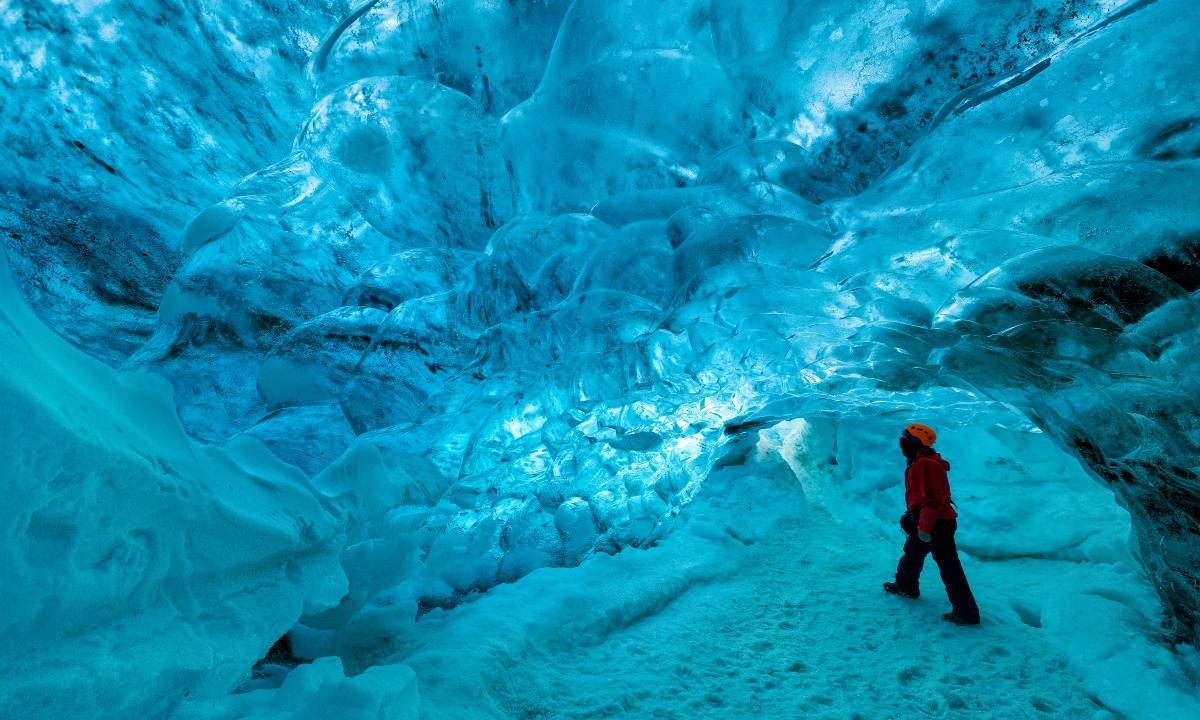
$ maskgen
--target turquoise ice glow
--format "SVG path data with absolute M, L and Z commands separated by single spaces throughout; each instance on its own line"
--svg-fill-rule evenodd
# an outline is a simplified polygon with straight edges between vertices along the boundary
M 0 230 L 0 402 L 3 586 L 18 603 L 1 617 L 2 717 L 320 718 L 803 717 L 1195 717 L 1200 629 L 1200 84 L 1200 16 L 1191 0 L 672 0 L 370 0 L 146 2 L 0 2 Z M 959 542 L 986 621 L 974 637 L 936 626 L 936 614 L 875 597 L 894 566 L 902 498 L 898 429 L 916 420 L 936 427 L 962 517 Z M 266 652 L 286 632 L 292 655 Z

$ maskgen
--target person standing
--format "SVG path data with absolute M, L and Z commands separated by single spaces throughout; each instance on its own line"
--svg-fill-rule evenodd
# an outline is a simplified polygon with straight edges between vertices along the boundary
M 937 434 L 927 425 L 916 423 L 907 426 L 901 434 L 899 446 L 907 462 L 905 477 L 906 511 L 899 522 L 907 537 L 894 581 L 883 583 L 887 592 L 913 599 L 919 598 L 919 578 L 927 555 L 931 554 L 939 569 L 952 609 L 942 619 L 958 625 L 976 625 L 980 623 L 980 613 L 958 556 L 954 538 L 957 527 L 957 513 L 951 498 L 948 474 L 951 465 L 932 448 Z

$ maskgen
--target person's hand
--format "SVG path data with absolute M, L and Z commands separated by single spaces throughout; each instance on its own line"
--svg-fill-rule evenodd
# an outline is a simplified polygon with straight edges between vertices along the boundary
M 930 543 L 932 538 L 931 539 L 931 534 L 923 531 L 918 531 L 918 537 L 922 542 L 926 543 Z

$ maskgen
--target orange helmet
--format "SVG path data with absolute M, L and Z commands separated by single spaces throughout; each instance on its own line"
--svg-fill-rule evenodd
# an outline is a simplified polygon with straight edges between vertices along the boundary
M 927 447 L 932 446 L 936 441 L 936 434 L 933 429 L 926 425 L 918 423 L 909 424 L 904 431 L 909 435 L 915 438 L 922 444 Z

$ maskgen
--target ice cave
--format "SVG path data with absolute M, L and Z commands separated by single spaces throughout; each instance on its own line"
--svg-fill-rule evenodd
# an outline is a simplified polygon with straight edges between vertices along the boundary
M 0 0 L 0 588 L 0 718 L 7 720 L 391 720 L 1057 718 L 1168 720 L 1200 717 L 1200 11 L 1197 0 Z M 945 567 L 957 556 L 977 602 L 979 624 L 965 624 Z M 919 591 L 904 563 L 928 553 Z

